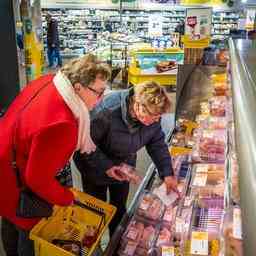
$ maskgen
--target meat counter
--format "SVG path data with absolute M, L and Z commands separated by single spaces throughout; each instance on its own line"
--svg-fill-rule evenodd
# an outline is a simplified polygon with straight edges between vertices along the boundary
M 186 173 L 181 175 L 184 183 L 181 199 L 177 205 L 175 213 L 175 225 L 169 228 L 175 235 L 172 243 L 167 245 L 174 247 L 178 244 L 180 255 L 217 255 L 218 252 L 225 256 L 225 250 L 229 250 L 226 244 L 225 235 L 229 231 L 228 226 L 233 220 L 234 213 L 240 213 L 239 202 L 237 209 L 232 206 L 235 202 L 233 199 L 232 174 L 229 170 L 236 166 L 236 159 L 232 161 L 234 146 L 232 142 L 234 139 L 232 126 L 232 122 L 227 123 L 220 121 L 223 114 L 221 101 L 213 99 L 209 100 L 212 96 L 213 89 L 212 84 L 213 77 L 217 74 L 221 76 L 227 74 L 226 69 L 222 67 L 205 66 L 197 65 L 184 65 L 179 67 L 178 83 L 177 88 L 177 101 L 175 118 L 177 125 L 168 138 L 168 142 L 172 148 L 181 142 L 183 143 L 183 138 L 178 136 L 180 127 L 181 120 L 192 120 L 201 123 L 198 117 L 202 118 L 202 110 L 207 102 L 211 109 L 213 117 L 208 118 L 206 123 L 207 129 L 212 126 L 216 129 L 227 128 L 226 132 L 217 132 L 216 139 L 208 141 L 209 137 L 213 139 L 215 135 L 209 135 L 209 132 L 205 136 L 204 127 L 201 130 L 201 138 L 205 139 L 206 143 L 199 146 L 207 151 L 210 144 L 210 150 L 215 149 L 209 154 L 200 155 L 202 159 L 196 159 L 191 155 L 184 157 Z M 119 247 L 119 243 L 127 234 L 127 230 L 140 227 L 133 217 L 135 212 L 138 214 L 138 206 L 144 196 L 145 190 L 152 191 L 153 184 L 157 181 L 156 168 L 151 165 L 132 202 L 129 207 L 127 212 L 103 255 L 116 255 Z M 139 245 L 137 249 L 131 255 L 165 255 L 154 249 L 150 251 L 145 251 L 145 246 Z M 203 234 L 207 236 L 205 248 L 201 249 L 202 254 L 198 254 L 195 236 L 202 236 Z M 160 237 L 168 237 L 168 232 L 163 228 L 158 227 L 158 239 L 153 242 L 157 245 Z M 145 238 L 150 231 L 154 236 L 154 224 L 144 228 Z M 215 91 L 218 96 L 224 92 L 222 86 L 220 91 L 216 86 Z M 129 250 L 135 250 L 134 244 L 132 242 L 129 246 Z M 229 102 L 229 108 L 231 115 L 230 119 L 232 119 L 232 107 Z M 186 141 L 181 147 L 187 147 L 190 142 Z M 182 172 L 182 165 L 179 165 L 177 168 Z M 207 166 L 203 166 L 206 157 Z M 203 179 L 204 188 L 200 188 Z M 211 221 L 205 221 L 206 216 Z M 215 164 L 217 159 L 221 163 Z M 200 164 L 197 167 L 195 163 Z M 218 115 L 216 119 L 214 115 Z M 183 221 L 187 218 L 187 222 Z M 210 132 L 212 134 L 216 132 Z

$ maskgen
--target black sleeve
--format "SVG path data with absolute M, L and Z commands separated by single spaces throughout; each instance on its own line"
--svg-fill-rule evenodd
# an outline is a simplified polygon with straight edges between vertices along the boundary
M 169 176 L 173 176 L 173 172 L 171 158 L 168 148 L 168 147 L 165 141 L 165 136 L 163 132 L 160 124 L 159 124 L 150 142 L 146 145 L 146 149 L 157 169 L 160 177 L 162 179 L 165 177 Z
M 56 44 L 58 44 L 58 23 L 57 21 L 53 21 L 52 24 L 52 29 L 51 27 L 52 31 L 52 44 L 58 45 Z
M 108 158 L 100 148 L 102 143 L 105 143 L 105 139 L 109 133 L 111 120 L 111 115 L 106 111 L 101 111 L 94 116 L 91 121 L 91 136 L 93 140 L 97 147 L 96 151 L 90 154 L 81 154 L 77 152 L 74 157 L 74 160 L 77 166 L 80 171 L 94 171 L 96 175 L 101 176 L 109 169 L 114 166 L 114 164 L 111 159 Z

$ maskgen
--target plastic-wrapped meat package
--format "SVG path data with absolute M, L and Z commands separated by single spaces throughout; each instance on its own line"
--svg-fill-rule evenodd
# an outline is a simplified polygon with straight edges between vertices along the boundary
M 123 256 L 134 256 L 135 254 L 136 248 L 137 250 L 138 243 L 133 241 L 127 241 L 127 242 L 122 244 L 118 251 L 118 255 Z
M 154 227 L 150 225 L 146 227 L 145 228 L 144 230 L 138 246 L 141 248 L 148 249 L 152 248 L 156 238 L 157 234 L 157 229 Z
M 163 215 L 165 208 L 165 207 L 161 200 L 155 195 L 149 192 L 145 192 L 141 197 L 139 203 L 138 208 L 136 212 L 137 215 L 147 220 L 152 221 L 155 223 L 160 221 Z
M 225 185 L 226 184 L 222 183 L 216 186 L 212 186 L 198 187 L 192 187 L 191 190 L 190 195 L 193 196 L 198 196 L 200 198 L 205 198 L 209 197 L 211 198 L 220 197 L 224 197 Z
M 224 209 L 224 197 L 206 197 L 204 198 L 200 198 L 199 203 L 202 208 L 215 208 Z
M 172 156 L 172 166 L 174 173 L 174 175 L 177 177 L 178 176 L 181 165 L 184 158 L 184 156 L 180 155 L 176 156 Z
M 162 225 L 167 228 L 170 229 L 171 229 L 173 221 L 174 221 L 176 214 L 177 210 L 177 206 L 175 207 L 169 206 L 171 207 L 166 207 L 166 208 L 165 212 L 163 216 L 163 220 L 161 221 L 163 221 Z
M 219 97 L 214 97 L 209 100 L 210 108 L 210 114 L 213 116 L 220 117 L 224 117 L 226 114 L 227 102 L 227 98 L 224 96 L 217 96 Z
M 224 172 L 211 172 L 207 173 L 203 172 L 196 172 L 193 176 L 192 186 L 202 187 L 207 186 L 216 186 L 224 183 Z
M 203 129 L 216 130 L 223 129 L 227 129 L 228 122 L 227 121 L 226 117 L 213 117 L 211 116 L 209 117 L 200 123 L 200 127 L 205 128 Z
M 219 83 L 214 83 L 213 86 L 214 86 L 214 90 L 213 94 L 216 96 L 227 96 L 229 91 L 228 84 L 225 82 L 217 82 Z
M 227 135 L 226 130 L 205 130 L 201 132 L 201 135 L 196 145 L 193 149 L 192 156 L 193 161 L 200 162 L 207 162 L 222 163 L 224 162 L 226 157 L 226 153 Z
M 210 106 L 208 102 L 202 102 L 200 105 L 200 107 L 201 115 L 208 116 L 210 113 Z
M 240 198 L 239 181 L 239 168 L 237 160 L 237 158 L 236 154 L 233 154 L 231 157 L 231 177 L 232 187 L 232 191 L 231 195 L 234 202 L 238 203 L 240 202 Z
M 224 245 L 224 251 L 225 255 L 236 256 L 243 256 L 243 242 L 242 231 L 241 214 L 241 210 L 239 207 L 235 206 L 227 211 L 224 218 L 223 230 L 224 240 L 225 238 Z
M 185 133 L 181 132 L 177 132 L 176 135 L 175 133 L 172 139 L 172 144 L 173 146 L 184 147 L 186 146 L 186 137 Z
M 131 182 L 135 184 L 139 184 L 141 182 L 142 178 L 136 173 L 136 169 L 134 167 L 124 163 L 123 163 L 119 166 L 121 167 L 119 171 L 119 172 L 125 176 L 128 182 Z
M 171 231 L 165 227 L 164 227 L 162 228 L 161 229 L 159 235 L 156 242 L 156 247 L 158 247 L 168 244 L 170 244 L 172 236 Z
M 178 193 L 172 191 L 169 193 L 167 193 L 167 188 L 165 183 L 162 183 L 162 185 L 158 187 L 157 187 L 153 190 L 153 194 L 157 195 L 161 200 L 164 204 L 164 205 L 168 207 L 175 204 L 178 201 L 179 197 Z
M 157 237 L 158 230 L 159 230 L 157 226 L 155 227 L 145 222 L 143 222 L 139 221 L 134 218 L 130 223 L 122 237 L 121 244 L 121 246 L 118 252 L 119 255 L 131 256 L 136 255 L 148 255 L 149 250 L 154 246 L 155 241 Z
M 192 214 L 192 207 L 186 207 L 182 209 L 181 215 L 177 216 L 176 215 L 174 226 L 174 237 L 177 242 L 178 242 L 182 240 L 187 239 L 188 234 L 191 220 Z
M 122 238 L 123 241 L 129 240 L 131 241 L 138 242 L 141 238 L 143 234 L 145 226 L 144 223 L 134 220 L 132 220 L 129 224 Z

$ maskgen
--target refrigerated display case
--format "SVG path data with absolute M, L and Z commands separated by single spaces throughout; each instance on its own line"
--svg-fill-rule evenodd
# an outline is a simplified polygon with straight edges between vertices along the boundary
M 255 41 L 230 41 L 230 68 L 196 65 L 183 65 L 179 67 L 177 90 L 176 126 L 166 139 L 172 148 L 173 142 L 177 143 L 182 142 L 185 147 L 193 146 L 193 142 L 185 144 L 182 136 L 174 136 L 183 129 L 181 120 L 192 120 L 197 122 L 199 127 L 206 129 L 223 129 L 223 124 L 227 132 L 225 139 L 226 148 L 225 153 L 226 159 L 220 163 L 203 163 L 194 163 L 189 154 L 174 157 L 174 172 L 184 176 L 185 182 L 181 200 L 178 202 L 172 226 L 167 229 L 172 231 L 172 241 L 165 246 L 164 251 L 174 247 L 174 255 L 239 255 L 254 256 L 256 251 L 255 234 L 255 207 L 254 200 L 256 196 L 255 185 L 255 169 L 256 159 L 254 155 L 256 138 L 253 132 L 256 128 L 256 122 L 254 113 L 256 94 L 256 77 L 255 66 L 256 60 Z M 128 211 L 111 240 L 104 255 L 115 255 L 119 243 L 138 206 L 139 199 L 145 190 L 152 191 L 158 180 L 155 167 L 151 165 L 132 202 L 129 207 Z M 210 103 L 216 92 L 216 87 L 219 94 L 219 83 L 229 83 L 229 91 L 221 90 L 222 94 L 226 95 L 228 102 L 226 110 L 227 124 L 215 118 L 210 117 Z M 149 255 L 164 255 L 154 246 Z M 195 129 L 192 137 L 201 136 Z M 176 164 L 177 157 L 179 158 L 180 164 Z M 204 246 L 198 248 L 199 244 Z

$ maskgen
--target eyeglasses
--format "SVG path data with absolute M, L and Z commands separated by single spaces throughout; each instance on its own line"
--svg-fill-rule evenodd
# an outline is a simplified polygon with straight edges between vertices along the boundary
M 97 95 L 98 98 L 101 98 L 103 95 L 105 91 L 105 89 L 100 92 L 90 87 L 86 87 L 91 91 L 96 95 Z

